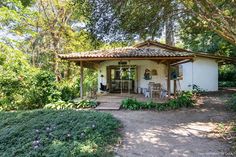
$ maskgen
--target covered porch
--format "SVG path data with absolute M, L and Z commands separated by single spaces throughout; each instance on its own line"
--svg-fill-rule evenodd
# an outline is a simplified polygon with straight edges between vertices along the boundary
M 84 74 L 84 68 L 92 68 L 98 70 L 98 88 L 97 92 L 100 93 L 117 93 L 117 96 L 122 94 L 129 95 L 134 95 L 138 98 L 141 98 L 145 96 L 139 94 L 146 88 L 148 91 L 148 85 L 150 82 L 154 83 L 158 83 L 165 84 L 165 88 L 167 97 L 170 98 L 171 94 L 171 78 L 173 83 L 172 92 L 175 97 L 176 95 L 176 82 L 177 78 L 173 79 L 171 72 L 172 67 L 175 67 L 181 64 L 193 61 L 194 54 L 181 49 L 170 47 L 166 47 L 166 45 L 160 44 L 159 47 L 150 47 L 150 45 L 139 45 L 132 47 L 119 48 L 106 50 L 101 50 L 91 51 L 80 53 L 62 54 L 58 56 L 62 59 L 70 61 L 75 62 L 80 66 L 80 97 L 83 98 L 84 96 L 83 86 Z M 151 76 L 147 76 L 146 77 L 147 73 L 162 69 L 162 71 L 159 79 L 154 79 L 148 78 Z M 128 75 L 124 77 L 124 72 Z M 109 99 L 108 97 L 104 98 L 102 99 Z M 152 76 L 153 74 L 147 74 Z

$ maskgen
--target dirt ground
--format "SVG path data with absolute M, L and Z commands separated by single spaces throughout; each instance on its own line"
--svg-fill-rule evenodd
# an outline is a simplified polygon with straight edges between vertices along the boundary
M 119 157 L 178 157 L 213 157 L 230 156 L 229 149 L 229 145 L 224 142 L 215 131 L 219 123 L 225 122 L 233 118 L 233 114 L 225 110 L 224 104 L 228 97 L 223 93 L 216 93 L 203 96 L 199 102 L 200 106 L 196 108 L 188 109 L 184 109 L 173 111 L 158 112 L 150 111 L 127 111 L 123 110 L 117 111 L 105 111 L 111 113 L 123 123 L 124 127 L 122 132 L 123 134 L 123 140 L 120 146 L 115 147 L 116 156 Z

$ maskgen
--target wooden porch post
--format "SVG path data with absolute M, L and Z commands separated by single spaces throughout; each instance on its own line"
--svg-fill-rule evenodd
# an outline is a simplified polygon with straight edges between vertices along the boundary
M 177 87 L 176 80 L 174 80 L 174 98 L 176 98 L 176 93 Z
M 84 62 L 80 61 L 80 98 L 83 99 L 83 63 Z
M 171 78 L 170 69 L 170 62 L 167 62 L 168 73 L 167 82 L 167 89 L 168 95 L 168 99 L 170 98 L 171 90 L 170 92 L 171 88 L 170 85 L 171 87 L 170 76 Z

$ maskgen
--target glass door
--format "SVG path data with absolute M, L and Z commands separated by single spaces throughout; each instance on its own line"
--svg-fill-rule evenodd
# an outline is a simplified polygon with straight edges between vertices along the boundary
M 122 66 L 111 66 L 110 69 L 110 74 L 111 78 L 110 79 L 111 84 L 110 88 L 110 92 L 117 93 L 132 93 L 134 91 L 134 87 L 136 75 L 136 70 L 135 66 L 130 66 L 124 65 Z

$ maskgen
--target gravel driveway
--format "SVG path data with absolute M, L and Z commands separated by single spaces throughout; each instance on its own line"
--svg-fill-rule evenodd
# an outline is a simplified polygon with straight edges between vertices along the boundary
M 220 139 L 218 134 L 214 130 L 220 122 L 228 121 L 233 115 L 225 111 L 223 106 L 225 98 L 223 99 L 218 96 L 206 96 L 202 98 L 202 104 L 200 107 L 192 109 L 183 109 L 175 111 L 158 112 L 150 111 L 126 111 L 122 110 L 118 111 L 108 111 L 111 113 L 117 118 L 121 120 L 124 126 L 123 131 L 123 139 L 122 144 L 115 149 L 117 156 L 126 157 L 176 157 L 180 156 L 183 157 L 212 157 L 229 156 L 227 154 L 229 146 Z

